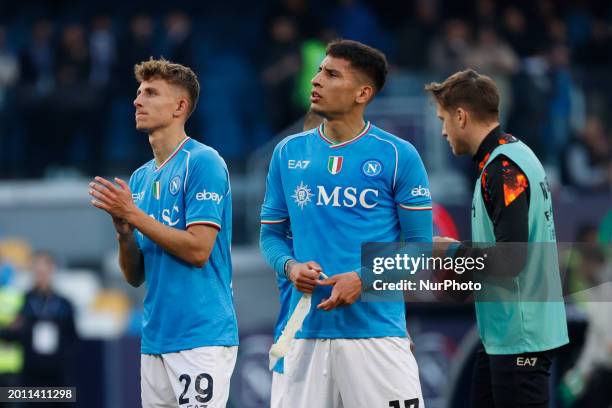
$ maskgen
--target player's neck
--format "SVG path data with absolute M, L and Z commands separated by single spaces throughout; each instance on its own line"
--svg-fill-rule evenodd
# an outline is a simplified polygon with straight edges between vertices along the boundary
M 163 129 L 157 130 L 150 134 L 149 135 L 149 141 L 152 148 L 156 164 L 158 167 L 165 162 L 168 158 L 175 150 L 180 143 L 187 137 L 183 128 L 179 129 Z
M 366 125 L 366 123 L 361 115 L 360 116 L 347 118 L 335 119 L 330 120 L 326 119 L 323 122 L 323 130 L 325 137 L 334 143 L 342 143 L 351 140 L 361 133 Z
M 480 125 L 475 127 L 471 133 L 471 137 L 469 141 L 469 152 L 472 157 L 477 153 L 479 148 L 483 141 L 489 134 L 492 130 L 501 125 L 498 122 L 493 123 Z

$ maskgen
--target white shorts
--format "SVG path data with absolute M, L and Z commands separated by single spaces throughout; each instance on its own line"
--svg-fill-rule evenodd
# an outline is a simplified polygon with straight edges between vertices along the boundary
M 141 354 L 141 395 L 143 408 L 166 408 L 187 407 L 225 408 L 229 395 L 230 379 L 236 362 L 238 347 L 211 346 L 158 355 Z
M 385 337 L 362 339 L 295 339 L 285 359 L 286 390 L 282 400 L 282 408 L 379 408 L 423 408 L 424 406 L 416 361 L 410 349 L 410 342 L 407 338 Z
M 270 403 L 270 408 L 282 408 L 282 403 L 283 397 L 286 391 L 286 377 L 284 374 L 273 371 L 272 376 L 271 394 Z

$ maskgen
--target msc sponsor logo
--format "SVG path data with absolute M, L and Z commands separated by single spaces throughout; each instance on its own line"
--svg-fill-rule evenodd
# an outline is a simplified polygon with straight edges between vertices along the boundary
M 318 196 L 316 205 L 321 206 L 345 207 L 350 208 L 357 206 L 358 204 L 364 208 L 369 209 L 376 207 L 378 203 L 376 199 L 379 193 L 378 190 L 369 188 L 358 191 L 358 189 L 354 187 L 345 187 L 337 186 L 330 192 L 327 191 L 324 186 L 317 186 L 318 192 Z
M 169 190 L 172 195 L 176 195 L 180 190 L 181 181 L 181 177 L 177 175 L 178 176 L 173 177 L 169 184 Z
M 162 223 L 169 226 L 173 226 L 177 225 L 180 221 L 180 217 L 177 216 L 177 219 L 172 219 L 175 217 L 175 213 L 179 213 L 179 207 L 175 205 L 174 207 L 173 205 L 172 211 L 168 209 L 163 209 L 161 213 Z M 152 213 L 148 215 L 154 219 L 156 218 Z
M 306 169 L 310 163 L 310 160 L 288 160 L 288 168 L 291 169 Z
M 323 186 L 319 185 L 316 188 L 316 206 L 324 206 L 352 208 L 358 206 L 368 209 L 375 208 L 378 204 L 379 190 L 368 188 L 360 190 L 355 187 L 350 187 L 336 186 L 330 191 Z M 296 188 L 292 197 L 296 204 L 302 209 L 310 203 L 315 195 L 310 187 L 301 182 Z
M 430 192 L 428 188 L 422 187 L 422 185 L 418 185 L 420 186 L 414 188 L 411 190 L 411 194 L 413 197 L 417 197 L 421 196 L 429 198 L 431 198 Z
M 362 172 L 365 176 L 370 177 L 375 177 L 381 174 L 383 167 L 382 163 L 378 160 L 371 159 L 373 160 L 368 160 L 363 163 L 361 169 Z
M 203 192 L 198 192 L 196 195 L 196 200 L 201 201 L 206 201 L 211 200 L 215 202 L 216 204 L 220 204 L 223 198 L 223 196 L 217 193 L 213 192 L 209 192 L 205 190 L 201 191 Z
M 302 209 L 310 202 L 313 195 L 310 188 L 302 182 L 300 182 L 300 185 L 296 187 L 293 195 L 291 196 L 301 209 Z

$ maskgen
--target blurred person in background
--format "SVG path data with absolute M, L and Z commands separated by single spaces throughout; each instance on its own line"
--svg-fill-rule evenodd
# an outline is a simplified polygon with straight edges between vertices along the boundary
M 606 135 L 602 121 L 597 117 L 593 116 L 587 119 L 584 129 L 565 148 L 563 164 L 563 171 L 565 182 L 581 191 L 598 192 L 607 192 L 612 191 L 612 145 L 610 141 L 610 136 Z
M 6 103 L 6 95 L 7 89 L 17 83 L 19 76 L 20 69 L 19 65 L 19 61 L 16 54 L 8 47 L 6 36 L 6 30 L 4 26 L 0 24 L 0 111 L 3 110 Z
M 340 38 L 346 38 L 370 44 L 386 52 L 390 51 L 387 48 L 390 42 L 387 40 L 376 15 L 368 2 L 361 0 L 338 0 L 332 7 L 328 14 L 327 21 L 329 27 L 333 27 Z
M 124 37 L 120 39 L 118 50 L 119 56 L 116 76 L 119 82 L 119 92 L 126 96 L 132 96 L 133 78 L 131 74 L 136 63 L 146 60 L 155 54 L 155 43 L 154 39 L 155 31 L 155 22 L 149 14 L 142 13 L 134 15 L 129 22 L 128 32 Z M 149 154 L 148 148 L 146 154 Z
M 237 359 L 238 331 L 231 286 L 232 274 L 230 251 L 232 224 L 232 205 L 229 175 L 226 164 L 217 151 L 187 136 L 184 125 L 195 109 L 200 92 L 198 77 L 190 68 L 162 59 L 152 58 L 135 65 L 134 74 L 139 86 L 134 100 L 136 129 L 147 134 L 154 158 L 135 170 L 128 183 L 116 177 L 114 183 L 97 176 L 89 185 L 92 205 L 111 216 L 119 246 L 119 265 L 128 283 L 136 288 L 146 282 L 141 345 L 141 398 L 144 407 L 174 407 L 185 404 L 201 404 L 211 408 L 225 407 L 229 396 L 230 380 Z
M 512 48 L 502 39 L 498 35 L 494 27 L 490 26 L 486 26 L 481 28 L 478 34 L 478 41 L 465 57 L 466 61 L 466 65 L 491 77 L 496 83 L 499 89 L 500 99 L 504 102 L 500 107 L 500 126 L 506 127 L 507 114 L 512 108 L 513 102 L 511 88 L 511 79 L 518 70 L 520 63 L 518 57 Z
M 89 44 L 91 64 L 90 79 L 90 83 L 96 87 L 99 91 L 105 91 L 107 86 L 111 85 L 111 78 L 114 73 L 115 66 L 118 57 L 116 40 L 112 25 L 112 19 L 107 15 L 101 14 L 94 17 L 91 24 L 91 31 L 89 39 Z
M 55 79 L 57 84 L 62 86 L 79 85 L 83 85 L 88 82 L 91 72 L 92 67 L 90 54 L 86 38 L 85 28 L 80 24 L 72 24 L 65 27 L 62 31 L 60 37 L 59 45 L 56 51 L 55 59 L 56 63 L 55 68 Z
M 300 32 L 294 20 L 288 16 L 275 16 L 271 23 L 268 34 L 268 44 L 265 49 L 261 74 L 262 81 L 268 94 L 267 103 L 267 118 L 274 132 L 280 131 L 300 116 L 300 110 L 292 101 L 292 93 L 296 85 L 297 77 L 301 64 L 299 45 Z
M 24 302 L 16 320 L 3 334 L 8 337 L 20 341 L 24 350 L 24 362 L 22 376 L 20 382 L 22 386 L 43 386 L 48 387 L 71 386 L 70 371 L 76 355 L 74 346 L 77 339 L 74 320 L 74 311 L 71 302 L 54 291 L 52 283 L 56 268 L 55 258 L 49 252 L 36 252 L 32 258 L 31 270 L 35 284 L 32 289 L 26 293 Z
M 111 128 L 109 121 L 113 106 L 113 97 L 116 93 L 118 84 L 113 80 L 118 59 L 117 39 L 113 27 L 113 21 L 109 15 L 99 14 L 94 17 L 91 22 L 91 29 L 89 37 L 89 49 L 91 64 L 89 83 L 97 97 L 97 107 L 90 117 L 88 131 L 83 133 L 88 142 L 89 156 L 88 160 L 92 162 L 87 168 L 88 172 L 97 172 L 104 168 L 104 158 L 105 148 L 109 144 L 108 135 Z
M 502 36 L 506 39 L 514 51 L 518 54 L 519 58 L 523 58 L 532 55 L 537 44 L 533 37 L 529 33 L 527 20 L 523 12 L 515 6 L 507 6 L 502 13 L 501 30 Z
M 565 407 L 579 408 L 604 407 L 612 407 L 612 394 L 609 389 L 612 382 L 612 317 L 612 264 L 608 256 L 606 260 L 605 247 L 597 245 L 595 240 L 597 232 L 596 228 L 589 228 L 589 245 L 580 245 L 577 249 L 579 261 L 574 263 L 571 271 L 573 278 L 572 299 L 580 303 L 581 309 L 586 313 L 588 324 L 584 343 L 578 359 L 572 368 L 566 372 L 558 388 L 560 399 Z
M 12 286 L 14 271 L 12 265 L 7 262 L 0 255 L 0 387 L 18 386 L 23 365 L 23 350 L 22 343 L 11 328 L 15 323 L 24 301 L 24 295 Z
M 576 246 L 567 253 L 564 262 L 567 266 L 567 271 L 565 287 L 573 303 L 579 308 L 584 308 L 589 300 L 583 291 L 598 285 L 599 283 L 599 270 L 603 261 L 602 255 L 596 246 L 598 230 L 596 226 L 592 224 L 584 224 L 579 226 L 575 239 Z
M 27 166 L 23 160 L 18 172 L 27 177 L 37 178 L 42 176 L 49 159 L 46 136 L 55 126 L 52 110 L 51 94 L 55 86 L 55 69 L 56 57 L 54 39 L 54 24 L 45 18 L 33 23 L 30 34 L 29 42 L 21 53 L 20 60 L 21 69 L 20 82 L 20 92 L 17 102 L 25 131 L 23 157 L 28 157 Z
M 20 79 L 20 84 L 28 86 L 33 86 L 42 95 L 50 89 L 54 82 L 55 58 L 55 51 L 53 40 L 54 27 L 52 22 L 46 19 L 41 19 L 33 24 L 31 29 L 29 41 L 22 53 L 20 57 L 21 72 Z
M 471 31 L 470 27 L 466 21 L 461 19 L 452 19 L 445 23 L 442 34 L 433 40 L 430 46 L 429 59 L 429 67 L 443 75 L 447 75 L 452 72 L 465 68 L 466 63 L 465 58 L 471 52 L 472 46 L 470 40 Z
M 19 78 L 20 68 L 18 56 L 9 47 L 7 43 L 7 34 L 5 26 L 0 23 L 0 177 L 4 174 L 12 174 L 15 160 L 15 150 L 14 145 L 19 142 L 7 139 L 8 134 L 15 122 L 8 119 L 13 117 L 15 105 L 13 101 L 14 97 L 12 91 Z
M 408 69 L 424 70 L 427 66 L 430 43 L 434 37 L 439 28 L 439 19 L 437 6 L 437 2 L 426 0 L 415 0 L 413 13 L 406 17 L 411 19 L 408 23 L 402 24 L 396 34 L 398 41 L 397 64 Z
M 312 88 L 311 81 L 313 77 L 317 73 L 319 65 L 325 56 L 326 46 L 328 43 L 337 37 L 336 32 L 329 28 L 324 27 L 320 29 L 315 37 L 305 39 L 299 46 L 301 65 L 297 77 L 292 97 L 295 105 L 299 108 L 301 112 L 309 111 L 310 105 L 310 97 Z
M 52 95 L 51 113 L 53 117 L 51 131 L 45 138 L 48 168 L 45 175 L 52 176 L 66 172 L 79 172 L 83 174 L 94 174 L 100 170 L 102 146 L 104 142 L 106 118 L 102 109 L 105 97 L 92 83 L 92 60 L 85 28 L 80 22 L 63 27 L 56 52 L 55 67 L 56 88 Z
M 170 13 L 165 18 L 165 26 L 166 30 L 165 37 L 162 41 L 162 50 L 161 55 L 171 60 L 186 66 L 194 66 L 193 32 L 191 19 L 185 12 L 176 10 Z

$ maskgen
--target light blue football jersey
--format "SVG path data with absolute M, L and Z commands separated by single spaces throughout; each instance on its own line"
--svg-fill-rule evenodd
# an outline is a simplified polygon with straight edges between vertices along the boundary
M 271 161 L 267 180 L 266 193 L 261 213 L 261 223 L 268 224 L 290 221 L 294 256 L 298 262 L 317 261 L 328 276 L 360 269 L 361 245 L 367 242 L 400 242 L 401 231 L 398 211 L 414 211 L 431 210 L 431 199 L 426 171 L 416 149 L 408 142 L 379 129 L 368 122 L 362 132 L 350 141 L 334 145 L 325 135 L 323 126 L 286 138 L 276 146 Z M 312 308 L 296 338 L 361 338 L 394 336 L 407 337 L 404 302 L 357 302 L 353 305 L 339 307 L 327 312 L 316 309 L 316 305 L 330 296 L 331 287 L 317 287 L 313 293 Z M 283 310 L 292 310 L 302 294 L 293 289 L 291 299 L 292 306 Z
M 219 230 L 213 249 L 207 263 L 201 268 L 191 265 L 168 253 L 139 231 L 135 232 L 138 245 L 144 257 L 146 290 L 144 305 L 141 352 L 145 354 L 159 354 L 191 349 L 204 346 L 233 346 L 238 344 L 237 322 L 233 304 L 232 283 L 232 269 L 230 255 L 232 220 L 231 192 L 228 171 L 225 163 L 215 150 L 187 137 L 175 150 L 161 166 L 157 167 L 153 159 L 134 172 L 129 180 L 134 203 L 147 214 L 168 226 L 183 230 L 192 225 L 199 224 L 209 225 Z

